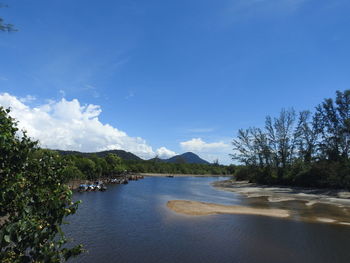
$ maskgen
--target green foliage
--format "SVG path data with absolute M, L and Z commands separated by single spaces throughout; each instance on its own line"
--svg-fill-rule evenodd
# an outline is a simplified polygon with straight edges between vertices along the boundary
M 65 183 L 67 183 L 71 180 L 78 179 L 84 179 L 86 178 L 84 174 L 75 166 L 73 165 L 68 165 L 70 166 L 66 166 L 63 171 L 63 175 Z
M 105 157 L 99 157 L 96 155 L 87 156 L 77 155 L 66 155 L 61 157 L 65 162 L 69 164 L 64 171 L 64 176 L 66 181 L 77 179 L 82 179 L 93 180 L 98 179 L 102 177 L 112 177 L 119 174 L 123 173 L 126 169 L 121 158 L 114 154 L 109 154 Z
M 61 162 L 61 158 L 55 152 L 39 149 L 36 142 L 29 139 L 24 132 L 21 136 L 17 136 L 19 132 L 13 119 L 8 115 L 9 111 L 0 107 L 0 216 L 2 220 L 0 232 L 0 262 L 61 262 L 79 254 L 82 250 L 81 246 L 70 248 L 62 248 L 67 241 L 60 227 L 63 222 L 64 217 L 75 213 L 78 207 L 78 203 L 72 203 L 72 193 L 65 184 L 64 173 L 65 167 Z
M 75 162 L 76 167 L 86 176 L 86 179 L 91 180 L 92 180 L 98 177 L 99 173 L 99 172 L 96 166 L 95 162 L 88 158 L 77 158 Z
M 140 173 L 156 173 L 179 174 L 201 174 L 224 175 L 232 175 L 236 169 L 234 165 L 227 166 L 221 165 L 217 162 L 213 164 L 191 164 L 183 162 L 173 163 L 162 162 L 161 160 L 156 158 L 148 161 L 142 160 L 124 160 L 115 154 L 109 153 L 103 157 L 91 154 L 87 155 L 76 154 L 64 155 L 61 157 L 69 164 L 65 171 L 65 176 L 66 180 L 79 179 L 95 180 L 102 177 L 104 178 L 113 177 L 127 172 Z
M 216 164 L 212 165 L 208 164 L 194 164 L 179 162 L 181 163 L 168 163 L 154 160 L 156 161 L 124 161 L 126 166 L 127 170 L 137 173 L 158 173 L 181 174 L 203 174 L 222 175 L 232 175 L 236 166 L 227 166 Z
M 122 159 L 115 154 L 113 154 L 109 153 L 105 158 L 105 160 L 107 164 L 107 171 L 109 174 L 122 173 L 125 169 L 125 168 L 122 163 Z
M 255 182 L 273 184 L 289 184 L 303 186 L 326 187 L 345 187 L 350 189 L 350 111 L 350 89 L 343 92 L 337 91 L 335 100 L 331 99 L 326 99 L 316 107 L 316 111 L 313 115 L 308 111 L 300 112 L 297 119 L 294 110 L 282 110 L 278 118 L 267 117 L 264 129 L 256 128 L 240 129 L 237 138 L 233 140 L 234 151 L 233 158 L 246 165 L 246 167 L 238 169 L 235 174 L 237 179 L 248 180 Z

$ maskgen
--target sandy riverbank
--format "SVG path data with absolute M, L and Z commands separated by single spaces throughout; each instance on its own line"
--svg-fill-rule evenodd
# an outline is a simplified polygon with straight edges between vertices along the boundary
M 304 201 L 306 206 L 310 207 L 316 204 L 321 204 L 336 205 L 340 207 L 350 207 L 350 192 L 345 190 L 323 189 L 300 188 L 296 187 L 285 187 L 271 186 L 259 185 L 243 181 L 225 180 L 227 181 L 214 182 L 213 186 L 220 190 L 229 191 L 240 194 L 248 198 L 266 198 L 267 201 L 271 203 L 275 203 L 291 201 Z
M 178 213 L 189 215 L 200 215 L 223 214 L 230 214 L 253 215 L 264 216 L 277 217 L 282 218 L 289 217 L 289 213 L 287 210 L 279 209 L 268 209 L 256 208 L 241 206 L 232 206 L 217 204 L 201 202 L 194 201 L 180 200 L 172 200 L 167 202 L 167 207 L 174 211 Z
M 167 207 L 173 211 L 182 214 L 194 216 L 202 216 L 216 214 L 233 214 L 263 216 L 279 218 L 284 218 L 291 220 L 313 223 L 323 223 L 350 226 L 350 192 L 342 190 L 326 189 L 311 189 L 294 187 L 270 186 L 257 185 L 247 182 L 239 182 L 231 180 L 213 182 L 212 185 L 219 190 L 230 191 L 242 195 L 242 203 L 245 205 L 226 205 L 184 200 L 172 200 L 167 202 Z
M 224 175 L 220 175 L 200 174 L 178 174 L 162 173 L 164 174 L 158 173 L 141 173 L 139 174 L 143 176 L 154 177 L 167 177 L 171 176 L 176 177 L 230 177 L 232 176 Z

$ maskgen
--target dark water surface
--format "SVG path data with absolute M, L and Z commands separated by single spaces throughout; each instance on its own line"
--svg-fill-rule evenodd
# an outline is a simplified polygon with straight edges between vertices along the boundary
M 157 177 L 149 177 L 142 180 L 132 182 L 127 185 L 114 185 L 109 187 L 107 192 L 76 193 L 74 198 L 83 201 L 78 210 L 77 214 L 67 219 L 72 223 L 64 227 L 66 234 L 78 243 L 83 243 L 88 252 L 70 262 L 145 262 L 165 263 L 178 262 L 209 262 L 313 262 L 350 263 L 350 227 L 328 224 L 321 224 L 301 222 L 290 220 L 255 216 L 233 215 L 188 216 L 174 213 L 166 207 L 167 201 L 177 199 L 191 200 L 225 204 L 246 204 L 246 200 L 242 197 L 230 192 L 219 191 L 212 187 L 210 183 L 224 178 L 206 178 L 184 177 L 167 178 Z

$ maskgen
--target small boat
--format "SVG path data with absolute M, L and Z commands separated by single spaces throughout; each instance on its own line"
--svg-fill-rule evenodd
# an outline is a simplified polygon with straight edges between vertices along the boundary
M 78 191 L 80 192 L 87 191 L 106 191 L 107 189 L 107 187 L 101 182 L 97 183 L 99 184 L 82 184 L 78 187 Z
M 87 191 L 88 190 L 88 186 L 85 184 L 81 184 L 78 189 L 78 191 L 82 192 L 83 191 Z
M 88 185 L 88 189 L 86 190 L 91 191 L 95 191 L 95 185 L 91 184 L 92 185 Z

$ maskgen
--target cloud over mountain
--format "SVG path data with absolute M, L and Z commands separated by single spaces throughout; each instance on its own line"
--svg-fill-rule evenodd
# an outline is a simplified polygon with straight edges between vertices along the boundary
M 230 144 L 227 143 L 222 141 L 209 143 L 204 141 L 200 138 L 192 138 L 191 140 L 185 141 L 180 143 L 181 148 L 185 151 L 189 151 L 198 154 L 204 158 L 211 161 L 217 160 L 218 158 L 221 163 L 228 164 L 231 162 L 229 155 L 230 152 L 231 154 L 231 149 Z
M 85 152 L 91 152 L 116 149 L 120 149 L 131 152 L 143 158 L 148 159 L 153 157 L 157 154 L 163 157 L 169 157 L 176 154 L 162 146 L 154 152 L 152 148 L 142 137 L 129 137 L 127 133 L 107 124 L 102 123 L 98 118 L 102 111 L 100 106 L 91 104 L 83 105 L 76 99 L 70 100 L 62 99 L 58 101 L 53 101 L 34 107 L 24 104 L 29 101 L 26 99 L 21 99 L 7 93 L 0 93 L 0 105 L 6 108 L 11 106 L 11 111 L 10 115 L 18 121 L 19 128 L 27 131 L 28 136 L 40 141 L 41 146 L 53 149 L 70 150 L 75 150 Z
M 172 157 L 176 155 L 176 153 L 164 147 L 160 147 L 160 148 L 156 150 L 156 154 L 157 154 L 159 158 L 166 159 Z

